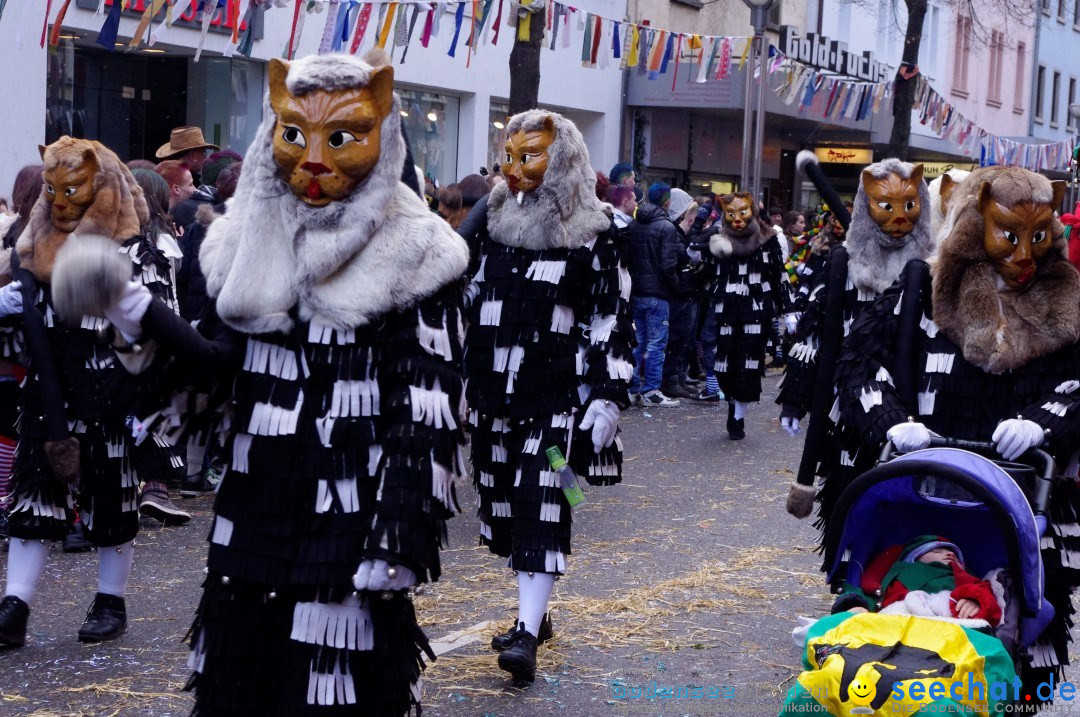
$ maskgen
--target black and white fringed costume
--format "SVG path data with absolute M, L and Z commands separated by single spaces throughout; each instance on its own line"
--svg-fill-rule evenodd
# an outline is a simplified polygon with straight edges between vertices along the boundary
M 405 155 L 397 97 L 382 122 L 378 163 L 351 193 L 318 209 L 295 197 L 274 159 L 273 139 L 278 119 L 268 101 L 228 213 L 210 224 L 199 256 L 212 303 L 197 332 L 153 302 L 141 320 L 142 332 L 176 355 L 180 366 L 204 366 L 233 387 L 225 416 L 227 469 L 216 498 L 203 595 L 190 635 L 196 715 L 399 715 L 419 709 L 422 651 L 430 651 L 405 590 L 356 589 L 362 573 L 383 561 L 383 578 L 411 570 L 419 583 L 438 579 L 447 519 L 457 510 L 454 481 L 464 473 L 461 280 L 468 264 L 468 245 L 399 180 Z M 290 95 L 369 87 L 374 68 L 353 56 L 327 55 L 293 61 L 283 81 Z
M 910 232 L 901 241 L 885 233 L 869 212 L 870 197 L 860 182 L 851 215 L 851 223 L 845 243 L 830 250 L 827 260 L 821 263 L 799 322 L 794 344 L 789 351 L 785 372 L 776 401 L 781 407 L 781 419 L 800 420 L 813 409 L 823 339 L 827 322 L 826 307 L 831 300 L 840 310 L 840 336 L 847 336 L 855 318 L 897 279 L 909 261 L 928 258 L 934 246 L 930 217 L 930 198 L 926 184 L 921 179 L 917 188 L 923 210 Z M 859 441 L 837 437 L 845 428 L 836 424 L 839 414 L 838 405 L 830 395 L 821 414 L 811 416 L 810 421 L 823 423 L 803 450 L 812 452 L 813 473 L 800 470 L 797 484 L 791 488 L 793 495 L 802 494 L 805 513 L 812 509 L 813 489 L 811 484 L 815 476 L 829 476 L 818 496 L 821 501 L 822 526 L 840 489 L 853 478 L 854 457 L 850 452 Z M 903 178 L 911 178 L 916 165 L 893 159 L 887 159 L 867 166 L 865 170 L 878 179 L 894 173 Z M 843 291 L 840 297 L 831 297 L 833 291 Z
M 779 242 L 775 234 L 753 217 L 744 232 L 738 233 L 726 226 L 723 219 L 707 231 L 710 251 L 707 257 L 712 263 L 714 273 L 710 278 L 709 289 L 714 318 L 717 328 L 717 350 L 714 370 L 721 390 L 730 401 L 750 403 L 759 401 L 769 330 L 773 317 L 785 312 L 790 301 Z
M 1071 466 L 1051 497 L 1051 525 L 1041 544 L 1047 597 L 1057 612 L 1053 622 L 1032 650 L 1032 668 L 1025 681 L 1053 668 L 1060 679 L 1060 666 L 1067 664 L 1072 591 L 1080 582 L 1080 492 L 1075 481 L 1075 461 L 1080 438 L 1080 278 L 1066 260 L 1061 223 L 1054 219 L 1053 246 L 1040 262 L 1034 280 L 1024 291 L 999 290 L 999 279 L 983 248 L 983 224 L 971 192 L 989 176 L 979 169 L 954 197 L 932 268 L 931 286 L 922 287 L 922 312 L 910 315 L 915 346 L 905 353 L 897 344 L 903 330 L 900 307 L 905 289 L 898 282 L 857 318 L 845 343 L 836 370 L 841 418 L 865 448 L 857 455 L 855 470 L 868 469 L 891 427 L 911 419 L 944 436 L 989 442 L 999 422 L 1022 416 L 1047 430 L 1043 448 L 1053 454 L 1060 468 Z M 1038 175 L 1010 168 L 988 168 L 1012 173 L 999 202 L 1011 207 L 1010 194 L 1050 203 L 1050 182 Z M 904 399 L 894 384 L 900 356 L 909 356 L 914 377 L 915 399 Z
M 571 442 L 571 428 L 591 401 L 607 400 L 622 408 L 628 407 L 628 383 L 632 370 L 629 306 L 630 284 L 609 210 L 595 198 L 595 179 L 581 135 L 569 121 L 551 112 L 531 111 L 512 117 L 507 133 L 536 129 L 547 116 L 554 120 L 555 134 L 544 182 L 519 203 L 504 182 L 494 188 L 487 204 L 487 222 L 476 237 L 479 250 L 469 292 L 472 298 L 465 354 L 474 482 L 478 491 L 481 540 L 496 554 L 508 558 L 511 570 L 563 574 L 571 547 L 571 510 L 544 451 L 558 445 L 576 471 L 594 485 L 611 485 L 621 481 L 622 448 L 619 439 L 596 455 L 588 435 L 578 430 Z
M 64 324 L 53 308 L 51 284 L 39 283 L 33 301 L 43 320 L 64 403 L 62 408 L 72 435 L 79 441 L 79 485 L 74 488 L 51 472 L 45 444 L 50 439 L 45 415 L 47 411 L 38 368 L 40 361 L 30 350 L 25 356 L 28 371 L 21 395 L 18 446 L 13 477 L 15 490 L 10 517 L 12 538 L 58 540 L 65 537 L 77 502 L 88 540 L 98 547 L 118 546 L 132 540 L 138 532 L 138 498 L 140 481 L 165 482 L 178 477 L 183 464 L 172 448 L 156 435 L 142 435 L 136 440 L 130 423 L 157 409 L 167 400 L 160 384 L 160 361 L 149 363 L 135 357 L 121 365 L 132 354 L 118 354 L 109 338 L 111 328 L 105 319 L 84 316 L 78 324 Z M 141 283 L 173 313 L 177 308 L 169 258 L 158 249 L 152 237 L 136 236 L 116 245 L 117 251 L 130 261 L 132 279 Z M 20 328 L 4 343 L 4 358 L 22 360 L 18 352 L 26 343 Z M 13 317 L 21 327 L 23 316 Z M 66 241 L 79 241 L 69 235 Z

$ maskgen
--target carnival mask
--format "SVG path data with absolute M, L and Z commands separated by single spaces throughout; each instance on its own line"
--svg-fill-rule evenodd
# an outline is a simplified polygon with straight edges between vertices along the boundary
M 911 232 L 919 219 L 922 209 L 919 194 L 919 187 L 922 182 L 923 168 L 921 164 L 916 164 L 909 178 L 902 178 L 899 174 L 891 173 L 881 178 L 875 177 L 867 170 L 862 171 L 862 185 L 869 199 L 869 215 L 881 228 L 883 232 L 896 239 L 901 239 Z
M 43 191 L 51 204 L 50 220 L 58 231 L 73 232 L 95 197 L 94 178 L 98 170 L 97 158 L 92 150 L 79 147 L 57 146 L 53 147 L 39 147 L 42 158 L 46 160 L 46 151 L 50 154 L 43 175 L 44 180 Z
M 720 198 L 724 221 L 730 228 L 738 232 L 746 230 L 755 217 L 755 211 L 753 205 L 751 193 L 747 192 L 738 192 Z
M 1060 205 L 1065 189 L 1065 182 L 1053 181 L 1053 202 L 1049 204 L 1026 201 L 1007 207 L 992 199 L 990 182 L 984 182 L 979 189 L 978 206 L 984 221 L 984 248 L 998 273 L 1007 286 L 1014 289 L 1025 289 L 1034 279 L 1038 262 L 1051 249 L 1054 218 L 1054 207 Z
M 549 116 L 545 118 L 541 129 L 528 131 L 519 130 L 508 137 L 505 146 L 506 155 L 502 164 L 502 171 L 511 193 L 515 195 L 519 192 L 530 193 L 534 191 L 541 185 L 549 163 L 548 150 L 555 140 L 555 129 L 553 120 Z
M 315 90 L 300 96 L 291 95 L 285 83 L 289 67 L 285 61 L 272 59 L 269 64 L 269 88 L 271 105 L 277 117 L 273 140 L 273 155 L 281 176 L 290 186 L 294 194 L 310 206 L 322 207 L 348 196 L 373 170 L 380 156 L 381 123 L 393 108 L 393 68 L 386 65 L 372 70 L 368 86 L 333 91 Z

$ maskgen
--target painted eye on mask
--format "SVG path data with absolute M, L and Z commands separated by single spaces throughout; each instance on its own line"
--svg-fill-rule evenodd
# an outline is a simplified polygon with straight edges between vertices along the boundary
M 910 200 L 905 204 L 905 211 L 910 211 L 914 210 L 915 206 L 915 202 Z
M 1004 235 L 1007 240 L 1015 246 L 1019 244 L 1019 239 L 1017 235 L 1013 232 L 1005 231 Z
M 522 157 L 521 163 L 524 164 L 528 163 L 534 156 L 535 155 L 525 154 Z
M 877 202 L 877 205 L 882 209 L 886 211 L 890 212 L 894 209 L 891 204 L 887 202 Z
M 288 126 L 283 129 L 282 137 L 285 142 L 296 145 L 302 148 L 306 147 L 306 140 L 302 132 L 296 127 Z
M 512 164 L 513 162 L 513 157 L 508 152 L 505 156 L 505 163 L 508 164 Z
M 348 132 L 338 130 L 334 132 L 330 135 L 328 143 L 331 148 L 337 149 L 351 142 L 357 141 L 356 140 L 355 136 Z
M 76 193 L 77 189 L 76 187 L 69 187 L 64 192 L 65 196 L 70 197 L 72 196 Z
M 1037 243 L 1041 242 L 1046 239 L 1046 231 L 1041 230 L 1034 233 L 1032 239 L 1032 243 Z
M 45 189 L 48 194 L 53 195 L 55 194 L 55 190 L 53 186 L 49 184 L 45 184 Z

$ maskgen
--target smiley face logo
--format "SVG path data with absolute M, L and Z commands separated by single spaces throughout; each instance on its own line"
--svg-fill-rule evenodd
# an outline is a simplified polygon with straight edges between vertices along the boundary
M 870 705 L 877 693 L 877 684 L 880 674 L 870 665 L 862 665 L 852 681 L 848 686 L 848 699 L 855 707 L 851 710 L 851 714 L 872 714 L 873 710 Z

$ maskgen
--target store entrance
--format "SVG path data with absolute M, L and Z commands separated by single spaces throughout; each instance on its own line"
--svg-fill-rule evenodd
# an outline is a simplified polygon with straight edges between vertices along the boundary
M 155 161 L 154 152 L 168 141 L 171 128 L 187 124 L 188 64 L 186 58 L 159 57 L 113 52 L 66 43 L 50 55 L 49 66 L 46 132 L 46 140 L 49 144 L 64 135 L 98 140 L 116 152 L 123 160 L 144 159 Z

